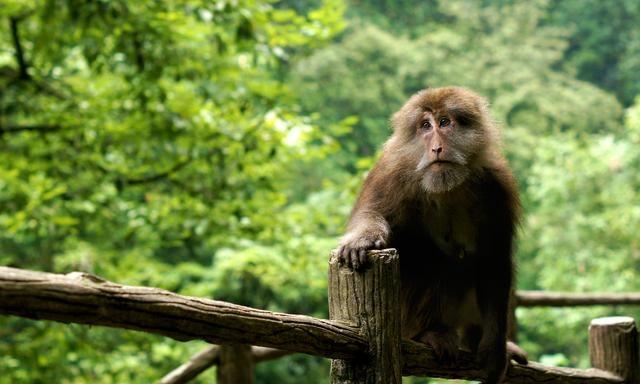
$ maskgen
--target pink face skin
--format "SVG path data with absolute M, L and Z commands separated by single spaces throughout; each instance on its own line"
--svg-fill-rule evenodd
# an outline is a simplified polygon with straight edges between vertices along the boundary
M 433 171 L 452 165 L 454 161 L 451 156 L 448 140 L 448 136 L 455 130 L 456 124 L 455 120 L 450 116 L 446 114 L 429 111 L 425 111 L 420 121 L 418 129 L 418 133 L 425 146 L 427 157 L 429 161 L 428 165 Z
M 431 193 L 440 193 L 450 191 L 462 183 L 470 173 L 467 166 L 468 158 L 464 149 L 469 147 L 462 142 L 469 131 L 461 131 L 457 122 L 452 115 L 438 110 L 428 109 L 420 115 L 416 129 L 416 137 L 420 142 L 422 149 L 422 155 L 416 167 L 416 171 L 421 175 L 422 179 L 421 183 L 425 190 Z

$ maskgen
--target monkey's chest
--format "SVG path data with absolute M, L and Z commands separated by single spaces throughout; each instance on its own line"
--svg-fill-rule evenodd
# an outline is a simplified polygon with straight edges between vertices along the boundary
M 472 256 L 477 251 L 478 231 L 477 226 L 473 217 L 474 213 L 472 207 L 448 207 L 431 210 L 423 216 L 423 223 L 427 231 L 430 238 L 443 255 L 449 258 L 460 259 L 464 259 Z

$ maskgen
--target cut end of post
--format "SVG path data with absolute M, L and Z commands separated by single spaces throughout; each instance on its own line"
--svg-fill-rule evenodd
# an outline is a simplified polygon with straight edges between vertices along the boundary
M 638 333 L 634 319 L 630 317 L 605 317 L 592 320 L 589 329 L 589 350 L 592 367 L 610 372 L 622 378 L 625 383 L 639 383 L 640 361 L 638 354 Z
M 396 248 L 386 248 L 388 249 L 376 250 L 370 250 L 367 252 L 368 262 L 369 266 L 373 258 L 377 259 L 384 263 L 394 262 L 399 257 Z M 338 249 L 331 250 L 329 264 L 339 264 L 339 258 L 337 253 Z
M 608 326 L 615 325 L 634 324 L 635 322 L 634 318 L 626 316 L 615 316 L 613 317 L 605 317 L 593 319 L 590 324 L 590 326 Z

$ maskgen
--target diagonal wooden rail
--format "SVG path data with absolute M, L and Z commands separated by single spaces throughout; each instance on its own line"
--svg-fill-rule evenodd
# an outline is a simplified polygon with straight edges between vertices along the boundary
M 63 275 L 0 267 L 0 313 L 11 314 L 25 317 L 138 330 L 167 336 L 181 341 L 200 340 L 218 344 L 236 343 L 257 345 L 305 353 L 332 358 L 348 358 L 366 353 L 367 345 L 357 328 L 340 322 L 318 319 L 308 316 L 277 313 L 219 301 L 179 295 L 162 289 L 121 285 L 113 283 L 89 274 L 75 272 Z

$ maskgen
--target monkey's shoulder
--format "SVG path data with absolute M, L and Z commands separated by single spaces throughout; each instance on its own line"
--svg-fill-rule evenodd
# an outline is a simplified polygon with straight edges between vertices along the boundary
M 498 223 L 511 222 L 515 224 L 519 221 L 521 210 L 519 195 L 517 185 L 514 177 L 510 169 L 505 165 L 501 166 L 483 168 L 482 175 L 478 189 L 479 203 L 484 209 L 486 215 L 488 215 L 490 220 L 494 222 L 498 219 Z

